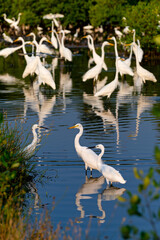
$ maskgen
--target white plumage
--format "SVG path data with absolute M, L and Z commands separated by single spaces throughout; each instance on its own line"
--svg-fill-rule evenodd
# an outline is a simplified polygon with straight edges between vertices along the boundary
M 107 184 L 109 184 L 110 181 L 112 186 L 113 181 L 114 182 L 118 182 L 122 184 L 125 184 L 126 182 L 122 176 L 119 172 L 120 171 L 118 171 L 112 167 L 107 165 L 108 164 L 104 164 L 101 158 L 103 156 L 104 152 L 104 146 L 102 144 L 96 145 L 95 148 L 97 148 L 101 150 L 100 154 L 98 156 L 98 166 L 99 170 L 106 179 Z
M 98 158 L 96 153 L 90 149 L 85 146 L 81 146 L 79 142 L 79 140 L 83 133 L 83 126 L 79 123 L 77 123 L 77 124 L 71 127 L 68 128 L 70 129 L 75 128 L 79 129 L 79 133 L 76 136 L 74 142 L 76 151 L 79 157 L 83 160 L 85 164 L 85 169 L 87 174 L 87 170 L 89 166 L 91 172 L 92 174 L 92 169 L 100 170 L 98 168 L 97 162 Z

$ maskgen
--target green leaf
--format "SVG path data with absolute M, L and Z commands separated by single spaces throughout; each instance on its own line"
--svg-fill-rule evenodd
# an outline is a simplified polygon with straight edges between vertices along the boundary
M 146 190 L 150 183 L 150 178 L 147 176 L 146 176 L 143 181 L 143 189 Z

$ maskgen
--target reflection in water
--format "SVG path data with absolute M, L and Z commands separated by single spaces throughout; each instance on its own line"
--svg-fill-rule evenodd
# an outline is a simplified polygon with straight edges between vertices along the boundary
M 102 176 L 97 178 L 91 178 L 93 177 L 88 178 L 86 175 L 85 183 L 84 183 L 76 194 L 76 202 L 77 210 L 81 212 L 81 214 L 80 218 L 84 218 L 86 216 L 85 213 L 85 209 L 84 211 L 83 207 L 80 200 L 89 199 L 87 200 L 92 199 L 92 196 L 90 195 L 97 194 L 100 189 L 101 189 L 103 184 L 104 184 L 105 180 L 106 179 Z
M 110 187 L 108 187 L 101 192 L 103 193 L 98 194 L 97 203 L 99 209 L 102 213 L 102 217 L 101 217 L 99 222 L 102 223 L 104 223 L 105 222 L 106 214 L 102 207 L 102 201 L 111 201 L 115 200 L 125 192 L 127 190 L 124 188 L 119 188 L 112 186 Z
M 140 95 L 138 99 L 137 105 L 137 109 L 136 124 L 136 130 L 135 134 L 131 135 L 132 137 L 136 137 L 138 136 L 139 128 L 140 120 L 140 116 L 144 111 L 149 110 L 150 110 L 155 102 L 156 101 L 154 101 L 149 97 L 141 95 Z
M 0 76 L 0 81 L 4 83 L 3 84 L 7 85 L 18 84 L 16 83 L 20 84 L 24 84 L 24 82 L 19 79 L 15 77 L 10 75 L 11 74 L 6 73 L 1 75 Z
M 104 131 L 106 132 L 107 130 L 107 125 L 110 124 L 114 126 L 115 126 L 116 131 L 117 135 L 117 139 L 116 142 L 118 146 L 119 144 L 119 131 L 118 114 L 118 110 L 116 107 L 116 116 L 114 116 L 110 110 L 111 109 L 105 110 L 103 104 L 103 100 L 99 98 L 89 94 L 83 93 L 83 101 L 87 104 L 93 107 L 92 108 L 92 109 L 97 116 L 101 117 L 101 118 L 103 122 Z
M 41 91 L 39 87 L 39 83 L 36 78 L 35 80 L 29 88 L 30 89 L 23 88 L 24 96 L 25 94 L 24 111 L 24 117 L 26 116 L 27 110 L 30 107 L 33 111 L 37 113 L 39 118 L 39 126 L 44 125 L 44 119 L 51 113 L 56 102 L 56 97 L 55 95 L 48 99 L 47 98 Z
M 124 193 L 126 189 L 124 188 L 108 187 L 105 189 L 101 190 L 103 185 L 105 181 L 105 179 L 103 176 L 96 178 L 89 177 L 91 178 L 86 177 L 85 183 L 84 183 L 76 194 L 76 199 L 75 203 L 77 207 L 77 210 L 80 211 L 80 216 L 81 222 L 83 218 L 90 216 L 93 217 L 95 217 L 100 220 L 98 221 L 101 223 L 105 223 L 106 213 L 102 207 L 102 201 L 109 201 L 117 199 L 120 196 Z M 89 203 L 88 201 L 91 201 L 93 197 L 92 195 L 96 195 L 97 199 L 97 206 L 99 210 L 101 213 L 101 215 L 86 215 L 85 210 L 82 204 L 82 202 L 81 200 L 87 201 L 88 203 L 87 205 L 89 205 Z
M 71 101 L 69 98 L 67 103 L 66 101 L 66 93 L 67 93 L 71 92 L 72 88 L 72 78 L 70 77 L 71 73 L 63 73 L 63 69 L 61 69 L 60 74 L 60 81 L 59 88 L 59 92 L 62 93 L 63 99 L 63 109 L 65 112 L 66 108 L 66 104 L 70 104 L 71 102 Z

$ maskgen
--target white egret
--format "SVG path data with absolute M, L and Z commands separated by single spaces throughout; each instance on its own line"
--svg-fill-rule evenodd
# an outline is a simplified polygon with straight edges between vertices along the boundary
M 36 36 L 35 33 L 31 32 L 31 33 L 27 35 L 27 37 L 32 36 L 33 38 L 34 43 L 35 41 L 38 43 L 36 44 L 39 44 L 39 51 L 37 54 L 43 53 L 46 54 L 53 54 L 53 50 L 48 47 L 44 44 L 42 43 L 45 41 L 49 42 L 51 45 L 51 43 L 45 36 L 41 38 L 41 41 L 40 39 L 39 43 L 37 41 L 36 41 Z
M 68 128 L 71 129 L 75 128 L 79 129 L 79 133 L 76 136 L 74 142 L 75 148 L 78 155 L 84 162 L 85 164 L 86 176 L 87 174 L 87 170 L 89 166 L 91 173 L 92 175 L 92 169 L 100 170 L 98 169 L 97 160 L 97 154 L 93 151 L 85 146 L 81 146 L 79 142 L 79 140 L 83 133 L 83 126 L 79 123 L 77 123 L 77 124 L 71 127 Z
M 33 60 L 34 56 L 28 56 L 27 52 L 25 48 L 25 44 L 30 44 L 29 40 L 28 42 L 25 42 L 23 38 L 22 37 L 18 37 L 15 41 L 14 39 L 14 42 L 21 41 L 22 42 L 22 46 L 24 57 L 26 61 L 26 65 L 27 64 L 29 63 Z
M 19 31 L 19 26 L 18 25 L 20 21 L 20 16 L 23 14 L 21 13 L 18 14 L 18 19 L 17 20 L 12 22 L 10 26 L 10 27 L 15 29 Z
M 130 68 L 131 64 L 132 57 L 133 49 L 133 45 L 131 45 L 130 52 L 130 54 L 128 58 L 124 60 L 124 63 L 128 65 Z
M 39 124 L 34 124 L 32 127 L 33 139 L 31 143 L 22 150 L 22 153 L 24 153 L 26 157 L 30 157 L 32 156 L 34 152 L 36 147 L 39 140 L 36 132 L 36 129 L 41 128 L 48 129 L 45 127 L 37 125 Z
M 137 51 L 138 61 L 141 62 L 142 61 L 144 52 L 143 51 L 140 45 L 140 41 L 138 40 L 137 39 L 138 46 L 136 43 L 135 38 L 136 33 L 135 29 L 132 30 L 133 34 L 133 41 L 135 44 L 133 47 L 133 50 L 136 55 L 135 51 L 136 53 Z M 137 48 L 134 47 L 137 46 Z
M 123 28 L 123 33 L 128 34 L 132 31 L 129 29 L 129 26 L 125 26 L 124 30 Z
M 118 30 L 118 27 L 115 27 L 114 30 L 116 35 L 118 36 L 119 40 L 120 40 L 123 35 L 122 32 Z
M 98 166 L 99 170 L 106 179 L 107 184 L 109 185 L 109 182 L 111 182 L 111 187 L 113 182 L 118 182 L 122 184 L 125 184 L 126 182 L 120 173 L 114 168 L 108 165 L 103 163 L 102 159 L 101 159 L 104 154 L 104 150 L 105 150 L 104 146 L 101 144 L 99 144 L 94 147 L 95 148 L 100 149 L 101 151 L 99 155 L 97 157 Z
M 7 18 L 7 16 L 5 12 L 4 14 L 2 14 L 4 18 L 4 19 L 10 26 L 14 21 L 14 20 Z
M 13 43 L 13 41 L 9 36 L 4 33 L 2 34 L 5 41 L 11 43 Z
M 55 49 L 59 48 L 58 47 L 57 37 L 56 32 L 54 29 L 54 22 L 52 19 L 52 25 L 51 38 L 51 42 Z
M 22 44 L 21 46 L 8 48 L 3 48 L 5 49 L 0 50 L 0 56 L 4 56 L 2 57 L 7 58 L 9 55 L 22 48 Z
M 93 57 L 95 64 L 96 64 L 100 63 L 98 62 L 101 61 L 101 56 L 100 56 L 96 53 L 93 39 L 91 35 L 86 35 L 88 36 L 84 36 L 83 38 L 87 38 L 88 42 L 88 46 L 91 51 L 92 51 L 93 55 Z M 106 72 L 108 69 L 106 65 L 104 61 L 103 64 L 103 68 Z
M 118 69 L 121 76 L 125 75 L 126 74 L 130 75 L 131 76 L 135 75 L 134 74 L 131 68 L 132 67 L 130 67 L 122 60 L 120 58 L 118 54 L 117 46 L 117 42 L 115 37 L 112 37 L 107 39 L 112 40 L 113 40 L 115 45 L 115 54 L 117 59 L 118 57 Z
M 143 68 L 140 64 L 138 58 L 138 53 L 137 44 L 133 42 L 134 43 L 128 44 L 130 45 L 132 44 L 135 49 L 135 53 L 134 51 L 136 57 L 136 61 L 137 75 L 143 80 L 144 84 L 146 80 L 151 80 L 149 81 L 157 82 L 157 80 L 154 75 L 154 74 Z
M 62 58 L 63 56 L 65 60 L 72 61 L 72 53 L 70 49 L 66 47 L 65 47 L 64 43 L 65 35 L 65 30 L 60 30 L 60 33 L 62 33 L 62 37 L 61 41 L 60 52 Z
M 100 96 L 107 96 L 109 99 L 111 95 L 116 88 L 117 88 L 118 84 L 118 58 L 116 58 L 116 72 L 114 80 L 109 83 L 103 87 L 93 95 L 97 97 Z
M 104 42 L 103 43 L 101 49 L 102 53 L 99 61 L 94 67 L 90 69 L 83 75 L 82 79 L 84 82 L 88 80 L 88 79 L 92 79 L 92 77 L 95 81 L 96 80 L 98 79 L 98 75 L 101 73 L 104 61 L 104 57 L 105 53 L 104 51 L 104 47 L 107 45 L 113 46 L 114 45 L 106 41 Z

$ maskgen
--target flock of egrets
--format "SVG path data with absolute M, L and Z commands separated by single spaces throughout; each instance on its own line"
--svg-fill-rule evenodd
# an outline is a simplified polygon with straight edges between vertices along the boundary
M 56 20 L 55 16 L 51 16 L 47 19 L 52 19 L 51 36 L 43 36 L 38 43 L 35 35 L 33 32 L 24 37 L 28 40 L 26 42 L 23 37 L 19 37 L 12 42 L 16 42 L 20 41 L 22 45 L 15 47 L 8 47 L 0 50 L 0 56 L 7 57 L 11 54 L 20 49 L 22 49 L 26 64 L 22 77 L 25 78 L 29 75 L 37 74 L 39 85 L 44 84 L 48 84 L 52 89 L 56 90 L 56 85 L 53 77 L 51 72 L 45 67 L 43 59 L 49 55 L 54 57 L 58 50 L 58 56 L 66 61 L 73 62 L 73 54 L 71 50 L 65 46 L 65 36 L 70 31 L 61 29 L 57 32 L 54 27 Z M 107 65 L 105 61 L 105 46 L 114 46 L 115 56 L 115 65 L 116 69 L 115 78 L 107 84 L 93 93 L 95 97 L 106 96 L 109 98 L 118 86 L 118 80 L 119 72 L 121 76 L 126 75 L 134 76 L 133 68 L 132 70 L 131 65 L 132 55 L 133 51 L 136 59 L 136 73 L 138 77 L 144 84 L 146 80 L 155 82 L 157 81 L 154 74 L 143 68 L 140 64 L 142 60 L 143 56 L 143 51 L 141 47 L 139 42 L 136 43 L 135 38 L 136 31 L 133 29 L 133 42 L 129 44 L 130 46 L 130 54 L 128 59 L 123 59 L 119 56 L 116 37 L 110 37 L 102 43 L 101 50 L 101 55 L 98 55 L 95 50 L 94 41 L 91 35 L 87 35 L 82 38 L 87 38 L 88 43 L 88 47 L 92 54 L 95 65 L 86 72 L 82 77 L 82 81 L 84 82 L 92 78 L 95 86 L 98 80 L 99 75 L 103 68 L 106 72 L 108 69 Z M 123 178 L 120 173 L 113 168 L 103 163 L 101 158 L 104 153 L 104 146 L 100 144 L 94 147 L 100 149 L 101 153 L 98 155 L 93 151 L 89 148 L 80 145 L 79 140 L 83 132 L 83 128 L 81 124 L 77 124 L 69 128 L 75 128 L 79 129 L 79 133 L 75 136 L 75 147 L 77 154 L 81 157 L 85 164 L 86 173 L 89 166 L 90 170 L 95 169 L 101 172 L 106 179 L 107 184 L 114 182 L 119 182 L 123 184 L 126 182 Z M 26 152 L 29 150 L 34 150 L 37 139 L 36 130 L 39 126 L 37 124 L 32 127 L 33 137 L 33 142 L 23 150 Z M 32 46 L 32 53 L 27 53 L 26 46 L 28 44 Z M 50 45 L 50 47 L 43 43 L 47 41 Z M 4 13 L 4 19 L 7 19 Z M 33 37 L 32 41 L 29 37 Z M 114 41 L 112 43 L 107 41 Z M 115 29 L 116 34 L 117 29 Z

